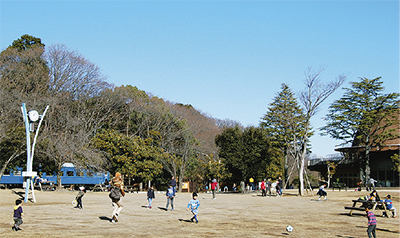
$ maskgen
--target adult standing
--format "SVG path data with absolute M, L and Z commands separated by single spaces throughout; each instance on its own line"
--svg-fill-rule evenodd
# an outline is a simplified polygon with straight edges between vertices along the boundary
M 110 193 L 110 197 L 112 201 L 113 210 L 112 215 L 112 222 L 118 222 L 118 217 L 123 208 L 123 206 L 121 200 L 121 195 L 125 196 L 124 188 L 124 184 L 122 179 L 121 177 L 121 173 L 117 172 L 116 172 L 110 183 L 110 188 L 111 186 Z
M 169 186 L 170 184 L 174 189 L 176 192 L 176 181 L 174 175 L 169 182 Z
M 277 188 L 279 190 L 279 194 L 277 190 L 277 193 L 280 195 L 278 196 L 282 196 L 283 186 L 284 186 L 283 183 L 283 179 L 282 181 L 281 177 L 280 175 L 278 179 L 277 183 L 278 181 Z
M 267 182 L 267 191 L 270 197 L 272 194 L 271 192 L 272 182 L 270 177 Z
M 249 179 L 250 185 L 250 190 L 251 188 L 250 192 L 251 191 L 255 190 L 254 186 L 253 182 L 254 184 L 254 179 L 252 178 Z
M 211 187 L 213 196 L 213 200 L 217 199 L 216 198 L 216 189 L 218 188 L 218 184 L 216 179 L 215 178 L 212 180 Z
M 370 191 L 375 190 L 375 184 L 377 181 L 371 177 L 369 181 L 369 189 Z M 367 186 L 367 190 L 368 192 L 368 188 Z
M 262 197 L 266 196 L 266 186 L 265 181 L 264 179 L 261 183 L 262 196 L 264 196 Z

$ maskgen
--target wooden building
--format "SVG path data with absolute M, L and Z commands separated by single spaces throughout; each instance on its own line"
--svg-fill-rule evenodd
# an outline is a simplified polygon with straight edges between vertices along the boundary
M 370 152 L 370 177 L 377 181 L 376 186 L 389 187 L 399 187 L 399 171 L 394 170 L 395 165 L 392 160 L 392 156 L 400 153 L 400 124 L 398 122 L 390 128 L 394 129 L 397 136 L 395 139 L 388 140 L 385 142 L 385 146 L 372 146 Z M 354 142 L 353 145 L 346 147 L 335 148 L 335 151 L 339 152 L 343 155 L 343 159 L 334 161 L 333 162 L 337 163 L 336 172 L 332 180 L 336 182 L 344 183 L 350 187 L 356 187 L 361 178 L 360 173 L 360 169 L 364 164 L 360 164 L 365 154 L 365 146 L 357 145 L 357 142 Z M 309 164 L 308 168 L 311 170 L 320 172 L 323 177 L 327 172 L 327 160 L 322 160 L 316 163 Z M 399 114 L 395 115 L 399 118 Z

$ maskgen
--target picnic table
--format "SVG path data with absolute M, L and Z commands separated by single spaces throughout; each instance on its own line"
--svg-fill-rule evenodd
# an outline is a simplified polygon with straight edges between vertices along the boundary
M 356 200 L 352 200 L 353 204 L 351 207 L 345 206 L 345 209 L 349 209 L 350 210 L 349 215 L 351 216 L 354 210 L 363 211 L 365 211 L 365 207 L 368 206 L 373 205 L 372 209 L 370 210 L 375 211 L 375 209 L 384 210 L 385 214 L 388 214 L 387 207 L 386 209 L 386 205 L 384 202 L 378 201 L 362 200 L 358 199 Z M 359 207 L 356 207 L 356 205 L 359 203 L 363 204 Z M 387 217 L 389 217 L 388 215 Z
M 41 189 L 41 191 L 54 191 L 56 190 L 56 186 L 54 181 L 42 181 L 38 183 L 40 184 L 39 185 Z

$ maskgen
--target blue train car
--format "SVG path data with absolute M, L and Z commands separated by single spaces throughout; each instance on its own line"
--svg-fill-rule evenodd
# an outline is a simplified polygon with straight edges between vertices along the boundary
M 104 184 L 105 182 L 110 180 L 110 172 L 95 172 L 88 170 L 77 170 L 73 164 L 69 163 L 65 163 L 61 170 L 62 174 L 61 177 L 61 181 L 62 185 L 89 185 Z M 15 185 L 19 184 L 23 184 L 24 178 L 22 175 L 22 167 L 17 167 L 15 171 L 12 169 L 9 175 L 3 175 L 0 181 L 0 184 Z M 52 175 L 48 175 L 43 171 L 41 179 L 52 183 L 57 184 L 57 176 L 54 171 Z
M 11 170 L 9 175 L 4 174 L 1 179 L 0 182 L 0 184 L 23 184 L 24 180 L 24 178 L 22 175 L 22 167 L 16 167 L 16 170 Z

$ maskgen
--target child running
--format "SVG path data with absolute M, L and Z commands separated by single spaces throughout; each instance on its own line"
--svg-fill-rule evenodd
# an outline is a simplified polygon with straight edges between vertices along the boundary
M 77 204 L 78 205 L 74 208 L 83 209 L 82 202 L 82 198 L 86 192 L 85 187 L 83 187 L 83 186 L 78 189 L 80 190 L 76 197 Z
M 19 224 L 20 225 L 23 223 L 22 218 L 24 215 L 22 207 L 22 200 L 17 199 L 15 203 L 17 205 L 14 208 L 14 218 L 13 216 L 14 222 L 14 226 L 11 228 L 15 231 L 21 230 L 21 228 L 19 228 Z
M 371 211 L 369 206 L 366 206 L 365 208 L 366 214 L 367 212 L 368 224 L 367 233 L 369 238 L 372 238 L 372 235 L 375 238 L 376 238 L 376 227 L 377 223 L 376 218 L 373 212 Z
M 327 192 L 324 190 L 326 186 L 326 184 L 324 184 L 319 188 L 319 192 L 318 190 L 317 195 L 319 195 L 319 197 L 318 201 L 321 201 L 321 197 L 324 196 L 325 200 L 327 200 Z
M 200 203 L 197 199 L 197 193 L 193 193 L 193 199 L 189 201 L 187 208 L 187 211 L 189 211 L 189 207 L 190 208 L 193 215 L 194 215 L 190 220 L 192 223 L 195 218 L 197 224 L 198 222 L 198 218 L 197 220 L 198 213 L 198 209 L 200 205 Z

